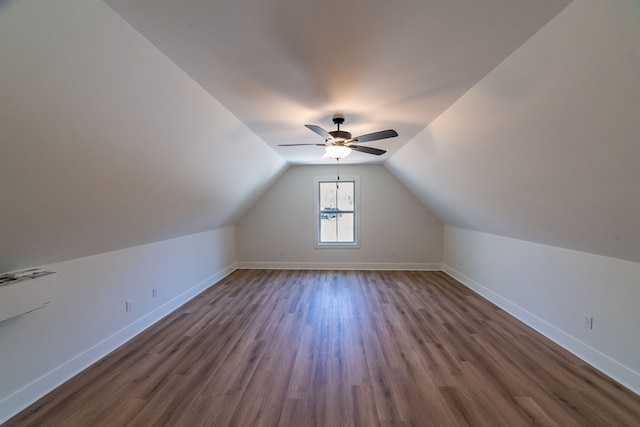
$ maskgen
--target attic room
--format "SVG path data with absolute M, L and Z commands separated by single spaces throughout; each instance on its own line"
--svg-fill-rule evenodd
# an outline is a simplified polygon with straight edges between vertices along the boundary
M 435 359 L 459 367 L 479 359 L 496 366 L 485 373 L 492 388 L 513 368 L 536 385 L 540 394 L 513 395 L 508 406 L 483 404 L 482 386 L 437 386 L 443 417 L 426 421 L 439 412 L 412 414 L 406 409 L 425 402 L 404 396 L 417 385 L 393 380 L 381 386 L 369 377 L 347 397 L 310 404 L 322 414 L 312 420 L 322 425 L 489 425 L 600 425 L 634 425 L 640 415 L 640 191 L 640 2 L 633 0 L 451 1 L 364 2 L 220 1 L 66 0 L 55 2 L 0 0 L 0 275 L 33 269 L 54 274 L 0 286 L 0 422 L 9 425 L 137 425 L 130 419 L 47 418 L 46 408 L 71 399 L 74 384 L 89 384 L 93 367 L 110 366 L 114 377 L 127 363 L 122 351 L 141 345 L 161 330 L 175 330 L 190 313 L 207 313 L 176 341 L 186 343 L 193 332 L 226 320 L 215 303 L 234 296 L 239 310 L 266 321 L 258 334 L 296 331 L 294 321 L 284 329 L 268 323 L 267 300 L 289 285 L 294 302 L 309 289 L 324 290 L 319 315 L 355 313 L 363 328 L 354 331 L 341 323 L 329 327 L 327 334 L 361 335 L 354 343 L 397 326 L 397 336 L 412 339 L 401 317 L 380 320 L 385 313 L 421 317 L 409 323 L 424 333 L 430 351 L 441 347 L 434 337 L 456 343 L 459 331 L 499 325 L 514 334 L 513 348 L 536 341 L 552 361 L 560 354 L 573 362 L 550 363 L 550 371 L 591 372 L 572 388 L 543 382 L 525 372 L 547 373 L 518 359 L 520 367 L 496 363 L 504 354 L 473 333 L 475 345 Z M 261 405 L 221 422 L 157 420 L 155 425 L 310 425 L 303 388 L 283 390 L 287 402 L 275 420 L 260 417 Z M 345 116 L 341 129 L 358 136 L 394 129 L 398 136 L 354 144 L 348 157 L 322 158 L 335 115 Z M 334 214 L 317 201 L 321 180 L 355 182 L 355 210 Z M 340 224 L 353 215 L 353 245 L 321 245 L 320 224 Z M 396 363 L 425 363 L 420 349 L 398 347 L 380 358 L 367 359 L 368 366 L 392 366 L 401 379 Z M 156 402 L 176 416 L 171 393 L 132 400 L 112 413 L 146 414 Z M 241 358 L 269 354 L 269 343 L 238 353 L 224 346 L 225 329 L 185 359 L 216 349 Z M 276 371 L 317 356 L 301 344 L 279 364 L 265 356 L 257 359 Z M 10 315 L 30 285 L 45 304 Z M 322 417 L 359 403 L 366 417 L 335 421 Z M 349 307 L 350 300 L 373 286 L 382 300 Z M 163 363 L 144 346 L 147 367 Z M 552 412 L 563 399 L 582 407 Z M 93 415 L 108 396 L 98 394 L 96 405 L 83 409 Z M 387 408 L 379 400 L 389 394 L 398 398 Z M 188 408 L 208 406 L 202 394 Z M 205 386 L 215 396 L 220 377 Z M 247 392 L 242 402 L 266 398 Z M 447 301 L 434 312 L 427 308 L 439 300 Z

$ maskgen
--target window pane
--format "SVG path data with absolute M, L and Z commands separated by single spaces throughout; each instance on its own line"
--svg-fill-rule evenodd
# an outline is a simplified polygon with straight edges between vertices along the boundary
M 336 205 L 336 187 L 335 183 L 331 182 L 320 182 L 320 210 L 335 210 L 337 206 Z
M 342 213 L 344 214 L 332 215 L 321 215 L 320 226 L 320 242 L 355 242 L 354 227 L 354 214 L 348 213 Z
M 335 208 L 341 210 L 354 211 L 354 182 L 350 181 L 345 182 L 320 182 L 320 210 L 335 210 Z
M 338 195 L 338 209 L 341 210 L 354 211 L 354 182 L 340 182 L 337 189 Z

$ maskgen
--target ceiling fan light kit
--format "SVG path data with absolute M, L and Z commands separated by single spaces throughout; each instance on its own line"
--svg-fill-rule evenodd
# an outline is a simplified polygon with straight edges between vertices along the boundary
M 332 158 L 337 160 L 342 159 L 348 156 L 351 152 L 351 148 L 347 147 L 343 145 L 330 145 L 325 148 L 325 153 L 321 158 Z
M 387 152 L 385 150 L 359 145 L 360 143 L 373 141 L 390 138 L 398 136 L 397 132 L 391 129 L 363 135 L 354 138 L 350 132 L 340 130 L 340 126 L 345 122 L 344 116 L 336 114 L 333 118 L 333 122 L 337 128 L 335 131 L 327 131 L 316 125 L 305 125 L 308 129 L 325 138 L 325 144 L 282 144 L 278 146 L 297 146 L 304 145 L 325 146 L 325 152 L 322 158 L 332 158 L 338 160 L 342 159 L 348 156 L 352 150 L 374 155 L 381 155 Z

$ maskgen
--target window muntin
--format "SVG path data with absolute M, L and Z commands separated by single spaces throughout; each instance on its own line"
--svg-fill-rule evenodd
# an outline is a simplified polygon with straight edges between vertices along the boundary
M 349 179 L 316 179 L 316 207 L 317 241 L 319 247 L 336 246 L 357 246 L 358 235 L 357 195 L 357 182 L 355 178 Z

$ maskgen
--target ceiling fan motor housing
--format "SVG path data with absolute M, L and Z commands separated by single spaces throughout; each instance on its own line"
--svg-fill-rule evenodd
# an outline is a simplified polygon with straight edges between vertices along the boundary
M 349 132 L 337 130 L 335 131 L 328 132 L 328 133 L 332 138 L 334 141 L 339 142 L 351 139 L 351 133 Z

